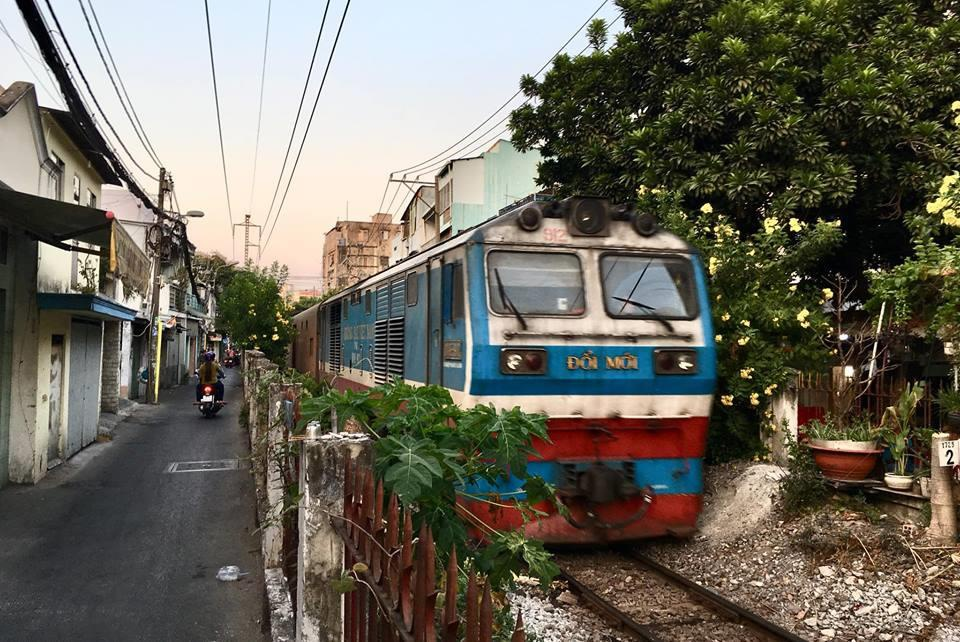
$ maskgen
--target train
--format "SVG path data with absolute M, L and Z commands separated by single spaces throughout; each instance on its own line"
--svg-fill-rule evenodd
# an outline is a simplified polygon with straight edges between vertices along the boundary
M 702 504 L 704 452 L 716 378 L 716 352 L 706 277 L 697 249 L 660 227 L 651 213 L 596 197 L 573 197 L 565 199 L 521 202 L 489 220 L 415 254 L 294 316 L 293 367 L 340 389 L 364 390 L 398 377 L 414 385 L 434 384 L 444 387 L 461 407 L 485 404 L 546 414 L 550 442 L 535 444 L 540 457 L 529 462 L 529 471 L 553 485 L 566 511 L 547 504 L 536 507 L 546 513 L 538 520 L 525 522 L 521 513 L 498 502 L 477 502 L 469 508 L 494 529 L 519 529 L 549 544 L 613 543 L 662 536 L 686 537 L 694 533 Z M 471 494 L 516 496 L 522 492 L 516 478 L 494 486 L 471 488 Z

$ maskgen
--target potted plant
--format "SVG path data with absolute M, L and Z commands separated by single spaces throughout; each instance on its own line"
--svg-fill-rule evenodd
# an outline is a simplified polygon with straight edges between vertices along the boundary
M 805 425 L 804 430 L 815 461 L 824 476 L 829 479 L 839 481 L 863 481 L 874 468 L 883 451 L 878 447 L 876 431 L 866 415 L 857 415 L 843 421 L 828 415 L 823 420 L 813 419 Z
M 923 381 L 912 385 L 908 383 L 895 404 L 886 408 L 881 421 L 881 437 L 889 449 L 894 463 L 894 471 L 885 473 L 884 480 L 888 487 L 898 490 L 908 490 L 912 487 L 913 479 L 912 475 L 908 475 L 906 469 L 911 438 L 915 435 L 912 422 L 916 409 L 924 394 L 924 386 Z
M 936 398 L 946 426 L 955 430 L 960 429 L 960 391 L 956 390 L 943 390 Z

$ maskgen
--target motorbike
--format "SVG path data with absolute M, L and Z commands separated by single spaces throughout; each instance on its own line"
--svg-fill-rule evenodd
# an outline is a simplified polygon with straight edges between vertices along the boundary
M 201 398 L 200 402 L 194 402 L 194 405 L 197 405 L 202 415 L 207 418 L 211 418 L 219 412 L 226 403 L 224 400 L 217 401 L 215 394 L 215 386 L 210 384 L 203 384 L 201 391 Z M 219 377 L 221 380 L 223 377 Z
M 228 356 L 224 359 L 223 363 L 224 367 L 228 368 L 232 368 L 236 365 L 234 357 L 230 356 Z

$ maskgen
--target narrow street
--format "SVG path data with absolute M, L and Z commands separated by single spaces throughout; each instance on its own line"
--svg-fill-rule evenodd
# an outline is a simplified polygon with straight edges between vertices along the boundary
M 214 419 L 204 419 L 192 405 L 193 386 L 184 386 L 162 393 L 160 407 L 145 407 L 119 426 L 112 442 L 95 444 L 33 486 L 8 487 L 0 491 L 0 640 L 96 640 L 119 639 L 160 640 L 260 640 L 264 608 L 263 579 L 255 517 L 254 484 L 248 471 L 248 441 L 238 422 L 241 395 L 239 373 L 234 370 L 226 381 L 228 406 Z M 166 472 L 172 463 L 238 459 L 238 469 L 200 472 Z M 234 564 L 247 574 L 236 582 L 219 582 L 216 577 L 219 567 Z

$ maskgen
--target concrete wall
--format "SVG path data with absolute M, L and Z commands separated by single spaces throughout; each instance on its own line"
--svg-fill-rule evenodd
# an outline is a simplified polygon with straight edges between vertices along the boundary
M 101 411 L 115 414 L 119 411 L 121 364 L 121 334 L 122 330 L 120 321 L 105 321 L 104 325 L 103 342 L 103 354 L 101 376 Z
M 15 310 L 12 332 L 13 342 L 11 354 L 9 433 L 9 480 L 20 483 L 31 483 L 38 479 L 45 463 L 41 452 L 37 451 L 38 348 L 39 312 L 37 305 L 35 272 L 33 268 L 37 262 L 37 243 L 18 243 L 8 250 L 14 254 L 14 262 L 22 271 L 17 277 L 12 304 Z
M 500 209 L 538 191 L 536 180 L 541 156 L 537 149 L 521 154 L 510 141 L 502 140 L 484 154 L 484 219 L 466 222 L 468 228 L 498 215 Z

